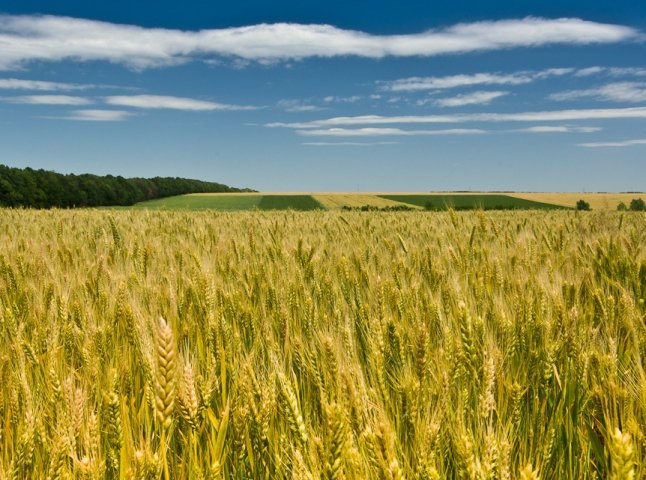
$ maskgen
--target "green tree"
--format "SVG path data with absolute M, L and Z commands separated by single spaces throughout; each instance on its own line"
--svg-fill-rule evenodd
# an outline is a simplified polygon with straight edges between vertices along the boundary
M 156 177 L 151 179 L 135 178 L 130 179 L 119 176 L 98 176 L 89 174 L 75 175 L 64 175 L 49 171 L 28 168 L 22 169 L 0 165 L 0 206 L 17 207 L 44 208 L 59 207 L 63 208 L 107 206 L 112 205 L 130 205 L 145 200 L 189 193 L 204 193 L 253 191 L 248 189 L 239 190 L 222 184 L 189 179 Z
M 630 210 L 633 211 L 646 211 L 646 205 L 643 199 L 639 198 L 637 199 L 632 199 L 630 203 Z
M 628 210 L 628 208 L 624 202 L 620 202 L 617 207 L 617 210 L 620 211 L 624 211 Z
M 591 210 L 590 205 L 589 203 L 582 199 L 580 199 L 576 204 L 576 210 L 587 211 Z

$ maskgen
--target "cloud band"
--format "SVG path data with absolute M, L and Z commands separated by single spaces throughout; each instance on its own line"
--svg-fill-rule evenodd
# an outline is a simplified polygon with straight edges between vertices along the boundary
M 627 41 L 639 36 L 639 32 L 627 26 L 598 23 L 575 18 L 547 19 L 530 17 L 522 19 L 465 23 L 415 34 L 389 35 L 373 35 L 359 31 L 341 29 L 330 25 L 278 24 L 262 24 L 232 28 L 186 31 L 149 28 L 58 16 L 24 15 L 0 15 L 0 69 L 16 69 L 31 61 L 94 60 L 107 61 L 138 69 L 177 65 L 191 60 L 227 57 L 256 61 L 277 61 L 315 57 L 359 56 L 368 58 L 426 56 L 562 44 L 579 45 Z

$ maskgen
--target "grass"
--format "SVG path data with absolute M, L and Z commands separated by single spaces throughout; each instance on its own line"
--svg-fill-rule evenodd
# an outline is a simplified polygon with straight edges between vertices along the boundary
M 258 209 L 263 210 L 285 210 L 289 209 L 303 211 L 325 208 L 309 195 L 284 195 L 238 194 L 226 194 L 196 194 L 176 196 L 140 203 L 130 208 L 152 210 L 178 210 L 197 211 L 202 210 L 237 211 Z
M 257 207 L 261 210 L 286 210 L 288 209 L 300 211 L 305 211 L 323 209 L 324 207 L 310 195 L 265 195 L 261 200 Z
M 56 478 L 109 479 L 503 479 L 634 479 L 646 476 L 646 246 L 645 213 L 545 211 L 467 212 L 221 212 L 57 210 L 0 210 L 0 443 L 0 479 Z
M 564 207 L 552 204 L 517 198 L 508 195 L 490 194 L 420 194 L 411 195 L 398 194 L 392 195 L 380 195 L 380 197 L 391 200 L 410 204 L 423 207 L 430 203 L 435 210 L 443 210 L 450 207 L 456 210 L 469 209 L 502 210 L 509 209 L 559 209 Z
M 183 195 L 170 197 L 144 202 L 137 204 L 132 208 L 138 209 L 159 210 L 211 210 L 230 211 L 249 210 L 258 206 L 262 199 L 262 195 L 232 194 L 211 194 L 209 195 Z

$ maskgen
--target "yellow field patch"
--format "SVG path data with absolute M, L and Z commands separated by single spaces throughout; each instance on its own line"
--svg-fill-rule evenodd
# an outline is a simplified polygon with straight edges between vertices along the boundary
M 646 200 L 646 194 L 632 193 L 511 193 L 508 195 L 520 198 L 547 203 L 549 203 L 571 207 L 575 207 L 577 201 L 582 199 L 589 203 L 591 208 L 595 210 L 616 210 L 619 203 L 624 202 L 628 207 L 631 200 L 637 198 L 642 198 Z
M 326 208 L 331 210 L 340 209 L 345 206 L 352 207 L 361 207 L 367 205 L 380 208 L 392 206 L 405 206 L 413 208 L 420 208 L 413 205 L 400 202 L 379 197 L 375 195 L 365 194 L 350 194 L 327 194 L 313 195 L 313 198 L 322 204 Z

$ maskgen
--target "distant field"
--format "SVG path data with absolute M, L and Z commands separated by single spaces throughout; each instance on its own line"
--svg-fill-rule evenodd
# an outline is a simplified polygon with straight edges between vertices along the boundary
M 437 209 L 442 210 L 449 206 L 457 210 L 463 209 L 482 208 L 486 210 L 505 209 L 552 209 L 573 208 L 579 199 L 587 201 L 593 210 L 615 210 L 620 201 L 628 205 L 633 198 L 646 198 L 646 194 L 590 193 L 512 193 L 508 194 L 468 192 L 452 193 L 332 193 L 271 193 L 236 193 L 194 194 L 171 197 L 141 203 L 129 208 L 157 210 L 215 210 L 219 211 L 264 210 L 291 210 L 304 211 L 320 209 L 331 210 L 338 210 L 344 207 L 361 207 L 367 205 L 380 208 L 405 205 L 423 209 L 428 201 Z
M 646 200 L 646 193 L 512 193 L 513 197 L 552 204 L 574 207 L 577 201 L 582 199 L 589 203 L 593 210 L 616 210 L 618 203 L 623 202 L 629 206 L 631 199 L 640 198 Z
M 448 207 L 456 209 L 471 209 L 475 208 L 492 209 L 559 209 L 564 207 L 558 205 L 513 197 L 508 195 L 492 194 L 423 194 L 405 195 L 396 194 L 392 195 L 380 195 L 381 198 L 392 200 L 418 206 L 423 207 L 430 203 L 434 209 L 442 210 Z
M 315 210 L 320 209 L 324 209 L 324 207 L 310 195 L 267 195 L 263 197 L 257 207 L 261 210 L 285 210 L 289 209 L 303 211 Z
M 139 203 L 132 208 L 140 209 L 163 210 L 200 210 L 211 209 L 223 211 L 228 211 L 249 210 L 257 207 L 263 198 L 263 195 L 217 194 L 211 194 L 207 195 L 185 195 L 170 197 Z
M 280 195 L 242 194 L 224 194 L 194 194 L 169 197 L 137 204 L 133 208 L 139 209 L 162 210 L 203 210 L 236 211 L 257 209 L 262 210 L 285 210 L 289 209 L 303 211 L 325 208 L 310 195 Z
M 346 207 L 361 207 L 367 205 L 380 208 L 407 205 L 404 203 L 388 199 L 372 194 L 358 194 L 348 193 L 346 194 L 340 193 L 338 194 L 317 194 L 313 196 L 315 200 L 321 203 L 325 208 L 330 210 L 339 209 Z

